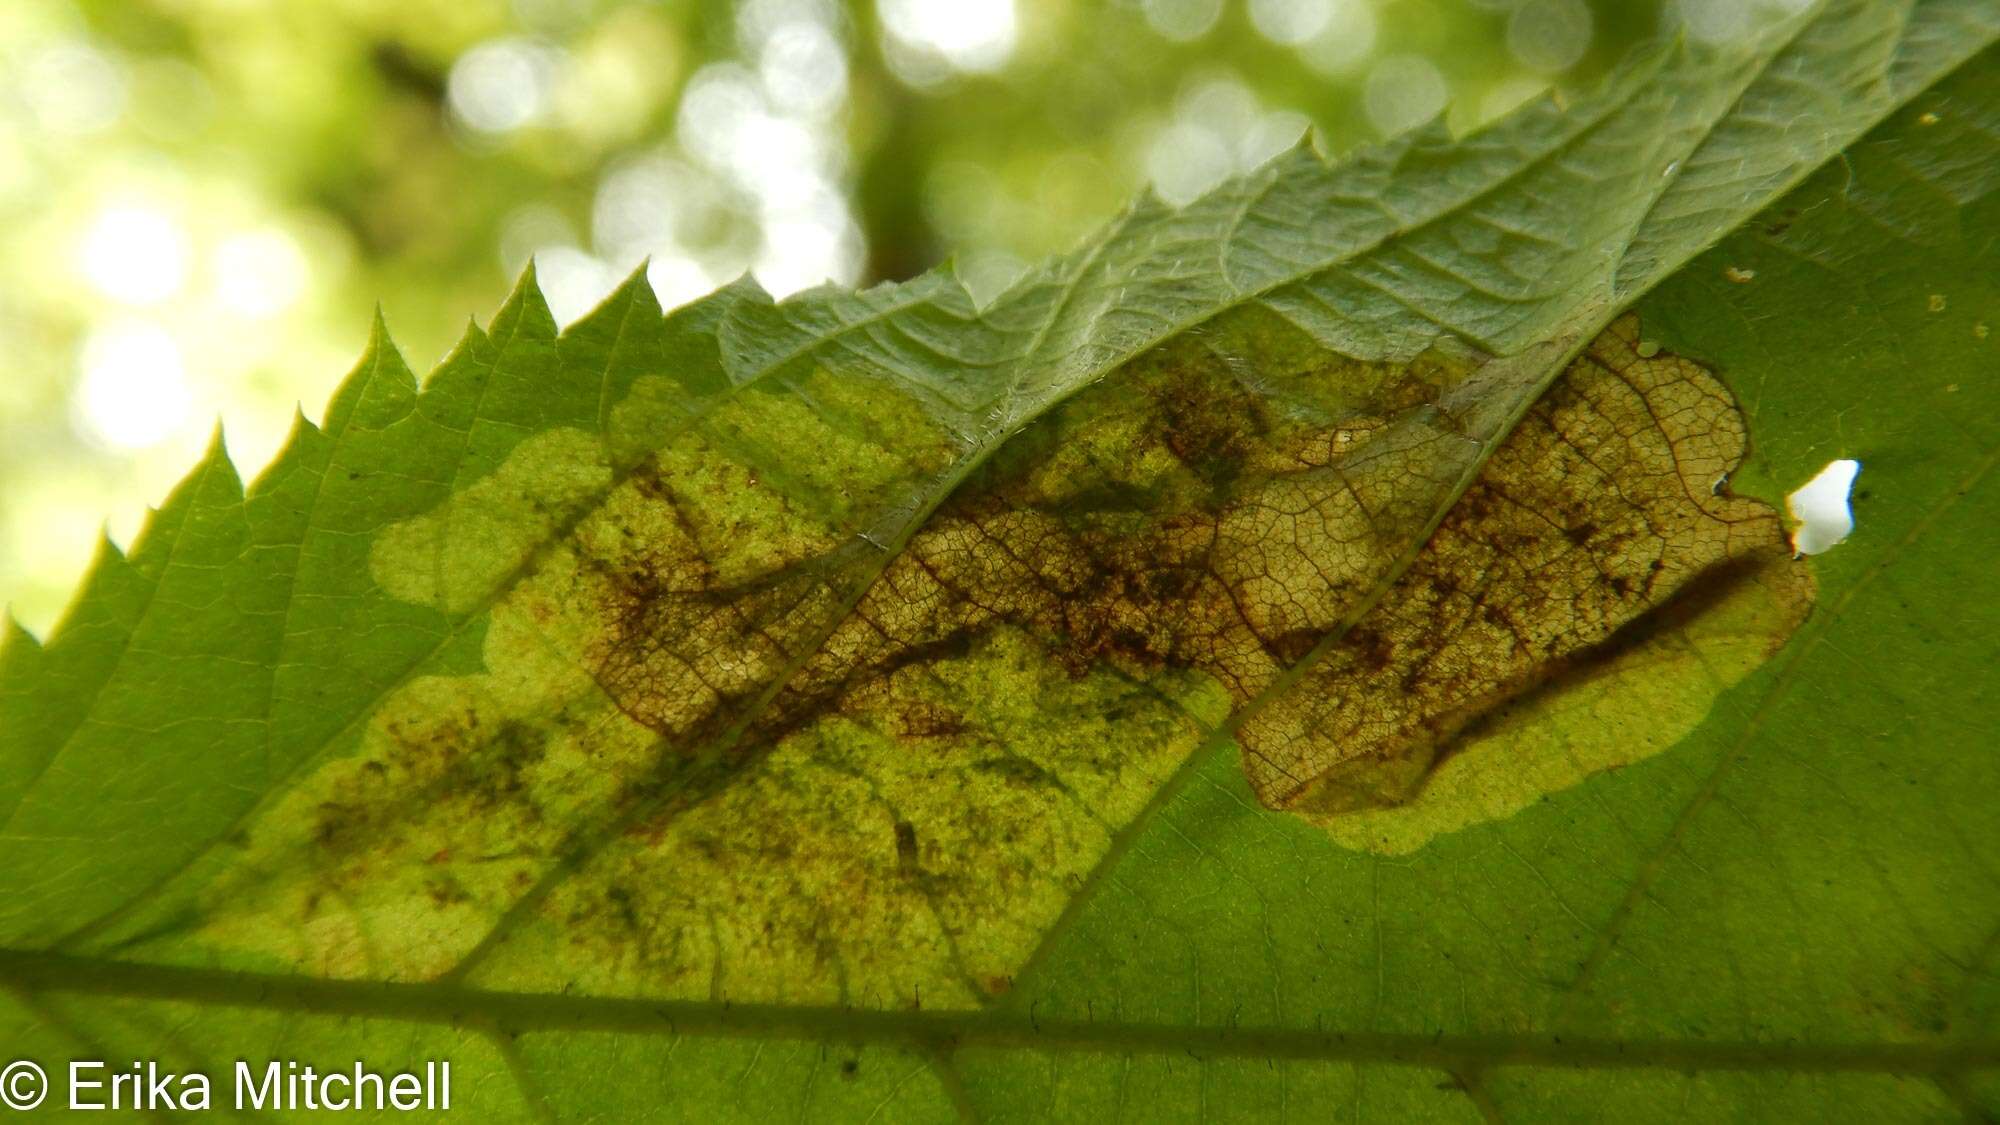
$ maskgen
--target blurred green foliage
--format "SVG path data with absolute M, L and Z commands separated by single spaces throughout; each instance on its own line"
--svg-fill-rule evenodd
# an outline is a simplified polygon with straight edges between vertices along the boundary
M 356 352 L 378 301 L 418 368 L 441 356 L 468 317 L 489 311 L 531 254 L 558 317 L 574 318 L 641 262 L 670 305 L 751 269 L 773 292 L 911 276 L 951 254 L 975 294 L 996 293 L 1025 263 L 1068 246 L 1147 185 L 1176 202 L 1267 158 L 1313 127 L 1324 150 L 1339 151 L 1442 111 L 1467 130 L 1553 85 L 1585 85 L 1668 19 L 1701 34 L 1728 34 L 1732 0 L 1587 0 L 314 0 L 11 0 L 0 8 L 0 347 L 0 596 L 36 630 L 53 621 L 108 515 L 113 536 L 127 536 L 225 418 L 229 445 L 247 477 L 271 456 L 300 401 L 311 415 Z

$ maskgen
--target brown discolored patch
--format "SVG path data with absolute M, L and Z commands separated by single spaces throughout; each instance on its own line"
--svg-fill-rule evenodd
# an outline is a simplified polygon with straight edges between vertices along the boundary
M 1672 598 L 1599 643 L 1561 658 L 1533 687 L 1480 713 L 1439 748 L 1417 791 L 1401 804 L 1300 813 L 1343 845 L 1396 856 L 1414 851 L 1441 835 L 1514 815 L 1598 774 L 1631 765 L 1671 748 L 1700 728 L 1720 693 L 1764 664 L 1800 625 L 1809 608 L 1810 586 L 1793 560 L 1774 553 L 1711 568 Z
M 1430 494 L 1422 473 L 1454 462 L 1432 401 L 1451 375 L 1416 365 L 1378 394 L 1387 415 L 1351 415 L 1325 426 L 1282 417 L 1271 402 L 1184 358 L 1134 376 L 1132 410 L 1095 409 L 1118 425 L 1127 467 L 1099 464 L 1095 487 L 1050 501 L 1042 450 L 998 458 L 918 533 L 752 727 L 752 744 L 770 742 L 829 707 L 855 707 L 876 679 L 999 624 L 1028 629 L 1072 673 L 1107 664 L 1137 678 L 1169 666 L 1213 675 L 1241 705 L 1271 689 L 1363 598 L 1418 515 L 1407 501 Z M 1323 811 L 1399 801 L 1420 785 L 1439 749 L 1467 722 L 1578 659 L 1715 568 L 1787 552 L 1774 510 L 1719 489 L 1745 452 L 1745 430 L 1730 393 L 1698 364 L 1666 353 L 1640 357 L 1636 319 L 1627 317 L 1601 335 L 1504 442 L 1402 579 L 1303 679 L 1265 702 L 1238 731 L 1252 785 L 1268 806 Z M 921 738 L 933 725 L 905 714 L 899 733 Z M 1812 596 L 1808 573 L 1792 567 L 1799 602 Z
M 1712 491 L 1744 450 L 1735 404 L 1708 372 L 1670 354 L 1638 355 L 1633 320 L 1607 330 L 1508 438 L 1379 606 L 1368 605 L 1486 452 L 1509 397 L 1546 369 L 1535 355 L 1494 359 L 1440 346 L 1405 363 L 1366 363 L 1330 354 L 1272 315 L 1249 310 L 1144 354 L 1000 443 L 963 481 L 949 475 L 960 439 L 886 384 L 848 387 L 818 369 L 800 378 L 821 412 L 784 393 L 750 390 L 633 466 L 584 512 L 491 489 L 385 540 L 374 566 L 389 587 L 427 604 L 466 606 L 524 555 L 508 528 L 566 528 L 491 608 L 473 653 L 400 689 L 370 718 L 353 758 L 331 764 L 256 826 L 236 868 L 211 884 L 208 937 L 330 973 L 361 973 L 382 958 L 416 978 L 476 963 L 477 980 L 499 987 L 820 1003 L 969 1005 L 997 994 L 1158 786 L 1235 717 L 1250 782 L 1265 805 L 1311 814 L 1407 800 L 1469 723 L 1565 669 L 1598 658 L 1625 629 L 1734 564 L 1786 550 L 1771 510 Z M 1806 598 L 1805 571 L 1786 565 L 1773 580 Z M 503 475 L 528 487 L 542 475 L 526 461 Z M 935 511 L 905 503 L 951 487 Z M 871 423 L 828 422 L 836 405 Z
M 782 979 L 785 996 L 837 964 L 822 998 L 970 1003 L 995 992 L 1153 786 L 1199 745 L 1219 714 L 1186 715 L 1193 683 L 1218 687 L 1230 712 L 1261 702 L 1238 731 L 1251 783 L 1265 804 L 1309 814 L 1400 802 L 1417 793 L 1462 728 L 1561 671 L 1612 658 L 1633 626 L 1700 611 L 1704 592 L 1743 566 L 1766 563 L 1779 600 L 1802 608 L 1811 592 L 1768 507 L 1714 489 L 1743 454 L 1744 432 L 1731 397 L 1711 375 L 1678 356 L 1638 356 L 1636 324 L 1628 318 L 1596 341 L 1496 453 L 1400 582 L 1294 683 L 1287 673 L 1351 619 L 1477 451 L 1441 404 L 1468 369 L 1433 355 L 1399 371 L 1296 371 L 1298 382 L 1368 389 L 1345 402 L 1250 390 L 1224 355 L 1185 347 L 1146 359 L 998 453 L 917 531 L 748 722 L 734 746 L 745 773 L 700 806 L 665 806 L 556 893 L 565 924 L 515 953 L 509 973 L 562 964 L 607 988 L 635 988 L 630 969 L 596 977 L 623 939 L 601 935 L 601 887 L 626 887 L 639 933 L 692 933 L 701 887 L 731 887 L 710 951 L 636 973 L 651 988 L 714 978 L 729 996 L 774 995 L 751 969 Z M 616 645 L 598 679 L 614 691 L 639 682 L 644 643 Z M 1195 416 L 1235 421 L 1233 438 L 1197 430 Z
M 1252 784 L 1268 805 L 1323 812 L 1399 803 L 1411 795 L 1455 737 L 1496 706 L 1580 665 L 1602 665 L 1664 626 L 1679 623 L 1747 575 L 1756 575 L 1782 603 L 1798 607 L 1786 632 L 1801 620 L 1814 592 L 1809 571 L 1786 561 L 1788 545 L 1777 512 L 1761 501 L 1729 495 L 1720 485 L 1747 448 L 1743 422 L 1727 389 L 1692 361 L 1666 354 L 1639 357 L 1635 324 L 1629 317 L 1598 338 L 1507 439 L 1380 605 L 1294 685 L 1253 715 L 1238 732 Z

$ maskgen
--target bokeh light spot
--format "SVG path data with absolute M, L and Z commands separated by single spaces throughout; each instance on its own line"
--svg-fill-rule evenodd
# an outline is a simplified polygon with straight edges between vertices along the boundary
M 230 312 L 253 318 L 271 317 L 291 307 L 302 295 L 308 279 L 308 264 L 297 242 L 280 229 L 269 228 L 230 235 L 217 245 L 213 258 L 215 301 Z
M 570 244 L 541 247 L 535 254 L 536 278 L 551 313 L 558 325 L 566 327 L 592 310 L 612 291 L 618 280 L 609 265 L 590 254 Z
M 1513 12 L 1509 19 L 1506 34 L 1509 51 L 1526 67 L 1545 72 L 1565 71 L 1581 60 L 1589 47 L 1592 35 L 1592 13 L 1582 0 L 1529 0 Z
M 1254 90 L 1232 73 L 1224 71 L 1189 83 L 1177 101 L 1174 117 L 1157 132 L 1146 152 L 1146 171 L 1156 193 L 1169 204 L 1185 204 L 1214 187 L 1232 174 L 1251 171 L 1298 142 L 1312 124 L 1308 117 L 1292 110 L 1264 110 Z
M 682 145 L 690 154 L 714 169 L 729 167 L 739 137 L 752 121 L 767 113 L 759 84 L 741 64 L 725 62 L 706 65 L 692 76 L 682 94 L 677 115 L 677 132 Z
M 593 204 L 591 222 L 593 241 L 598 253 L 613 260 L 632 261 L 654 251 L 672 246 L 684 200 L 696 192 L 693 171 L 664 155 L 638 159 L 609 170 L 599 184 Z
M 666 254 L 656 256 L 647 264 L 647 279 L 663 309 L 672 309 L 705 295 L 715 288 L 716 282 L 698 261 L 683 255 Z
M 747 53 L 755 54 L 780 29 L 788 25 L 805 23 L 828 27 L 838 26 L 843 17 L 841 0 L 737 0 L 735 16 L 739 41 Z
M 1014 0 L 879 0 L 878 10 L 888 33 L 905 45 L 934 52 L 955 70 L 990 73 L 1005 64 L 1015 47 L 1018 30 Z
M 1316 36 L 1298 47 L 1301 56 L 1308 65 L 1323 75 L 1340 76 L 1354 69 L 1374 51 L 1378 35 L 1377 21 L 1373 8 L 1363 0 L 1338 0 L 1331 9 L 1327 23 Z
M 152 321 L 119 321 L 94 330 L 85 340 L 80 361 L 81 375 L 72 400 L 77 421 L 88 436 L 117 450 L 136 450 L 155 445 L 173 435 L 187 419 L 193 404 L 180 348 L 170 333 Z
M 1150 27 L 1160 35 L 1171 40 L 1183 42 L 1195 40 L 1208 33 L 1218 23 L 1223 7 L 1222 0 L 1145 0 L 1144 13 Z
M 1321 33 L 1330 23 L 1333 13 L 1333 0 L 1250 0 L 1249 13 L 1253 24 L 1262 35 L 1276 43 L 1294 46 L 1306 43 Z
M 547 204 L 531 204 L 517 209 L 508 216 L 502 227 L 499 240 L 500 259 L 503 269 L 510 273 L 518 273 L 543 247 L 574 244 L 576 240 L 575 230 L 560 210 Z
M 858 229 L 843 213 L 807 212 L 765 216 L 763 243 L 752 271 L 758 281 L 772 295 L 780 298 L 825 282 L 850 283 L 858 276 L 862 262 L 862 242 Z
M 114 123 L 125 108 L 127 96 L 126 81 L 120 66 L 106 53 L 84 42 L 62 42 L 41 49 L 29 57 L 20 75 L 20 92 L 37 124 L 49 132 L 80 134 L 99 131 Z
M 1186 204 L 1217 185 L 1234 170 L 1234 161 L 1227 145 L 1217 131 L 1196 122 L 1182 121 L 1169 125 L 1157 135 L 1147 153 L 1146 168 L 1152 186 L 1163 201 L 1176 205 Z
M 465 52 L 452 66 L 447 83 L 448 102 L 457 119 L 479 132 L 506 133 L 542 119 L 550 109 L 560 54 L 552 47 L 522 38 L 508 38 L 486 42 Z
M 82 238 L 78 257 L 84 276 L 103 296 L 137 306 L 156 303 L 178 293 L 185 283 L 190 266 L 191 251 L 188 238 L 180 224 L 162 210 L 145 204 L 118 204 L 101 210 Z
M 781 110 L 813 116 L 823 116 L 839 106 L 845 97 L 847 78 L 846 56 L 831 31 L 819 23 L 796 21 L 775 27 L 761 49 L 759 61 L 759 77 L 768 101 Z
M 1369 72 L 1364 91 L 1364 109 L 1371 124 L 1383 135 L 1395 135 L 1425 123 L 1442 110 L 1448 100 L 1448 87 L 1438 68 L 1425 57 L 1413 55 L 1400 55 L 1381 59 Z

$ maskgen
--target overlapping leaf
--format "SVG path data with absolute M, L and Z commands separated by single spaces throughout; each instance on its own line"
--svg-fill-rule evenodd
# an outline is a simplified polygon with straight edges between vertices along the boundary
M 1145 204 L 983 310 L 947 277 L 773 304 L 739 286 L 663 318 L 637 283 L 559 339 L 530 282 L 418 390 L 382 334 L 330 408 L 245 495 L 219 450 L 180 489 L 127 557 L 108 548 L 69 617 L 45 646 L 16 631 L 0 660 L 0 863 L 10 893 L 0 911 L 25 1027 L 113 1046 L 165 1044 L 195 1060 L 241 1053 L 246 1027 L 202 1014 L 209 1003 L 265 998 L 263 1035 L 303 1049 L 451 1053 L 468 1072 L 512 1070 L 528 1099 L 579 1113 L 635 1092 L 581 1075 L 660 1066 L 662 1029 L 876 1042 L 824 1076 L 812 1048 L 772 1048 L 800 1072 L 751 1094 L 842 1111 L 1027 1113 L 1031 1094 L 1070 1116 L 1181 1050 L 1297 1063 L 1195 1062 L 1161 1079 L 1159 1113 L 1226 1116 L 1266 1094 L 1435 1113 L 1548 1096 L 1560 1077 L 1484 1085 L 1474 1071 L 1506 1061 L 1573 1062 L 1535 1036 L 1571 1021 L 1612 1041 L 1699 1039 L 1691 1020 L 1629 1012 L 1595 983 L 1686 829 L 1606 816 L 1636 860 L 1572 904 L 1499 833 L 1463 833 L 1404 868 L 1342 849 L 1299 819 L 1246 808 L 1223 731 L 1318 658 L 1385 592 L 1486 458 L 1566 361 L 1625 305 L 1994 38 L 1988 4 L 1830 4 L 1769 25 L 1741 44 L 1656 50 L 1591 99 L 1538 105 L 1473 139 L 1424 132 L 1328 167 L 1303 150 L 1179 212 Z M 1055 509 L 1138 531 L 1239 486 L 1205 446 L 1145 456 L 1227 416 L 1262 418 L 1258 441 L 1368 420 L 1373 453 L 1337 465 L 1373 520 L 1289 656 L 1232 684 L 1079 646 L 1123 636 L 1100 623 L 1020 618 L 976 643 L 924 634 L 922 575 L 994 541 L 1025 563 L 1064 556 L 1021 513 Z M 1888 195 L 1887 215 L 1921 223 L 1929 190 L 1972 214 L 1989 198 L 1991 90 L 1961 76 L 1963 135 Z M 691 1113 L 763 1055 L 745 1043 L 696 1035 L 673 1066 Z M 1670 1067 L 1770 1061 L 1759 1026 L 1745 1026 L 1740 1054 L 1656 1050 Z M 1661 817 L 1717 799 L 1721 781 L 1678 803 L 1628 781 Z M 1991 232 L 1969 220 L 1955 251 L 1990 264 Z M 1769 975 L 1738 963 L 1741 995 L 1777 1004 Z M 1733 349 L 1724 365 L 1763 429 L 1768 421 Z M 1012 497 L 1006 527 L 972 518 L 982 498 Z M 1803 1026 L 1855 1039 L 1808 996 Z M 387 1034 L 339 1017 L 371 1012 L 414 1021 Z M 1575 923 L 1558 938 L 1539 908 L 1546 892 Z M 532 1036 L 461 1039 L 456 1019 Z M 911 1043 L 958 1046 L 947 1064 L 900 1052 Z M 1138 434 L 1117 427 L 1150 411 L 1176 426 Z M 1450 1068 L 1471 1091 L 1442 1090 L 1422 1066 Z M 1821 181 L 1813 198 L 1876 217 Z

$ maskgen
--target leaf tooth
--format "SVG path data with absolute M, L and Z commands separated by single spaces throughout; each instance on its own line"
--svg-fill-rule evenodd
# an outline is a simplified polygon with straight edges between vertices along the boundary
M 752 272 L 746 269 L 725 288 L 733 292 L 738 300 L 766 304 L 776 304 L 776 300 L 755 276 Z
M 614 351 L 629 352 L 635 342 L 648 338 L 632 331 L 639 323 L 658 324 L 664 313 L 647 278 L 647 265 L 643 262 L 633 270 L 593 309 L 563 329 L 557 340 L 557 348 L 564 367 L 598 370 L 613 359 Z
M 213 425 L 208 444 L 202 457 L 195 468 L 183 482 L 184 486 L 199 474 L 209 471 L 219 471 L 225 474 L 225 487 L 232 489 L 236 503 L 240 504 L 244 496 L 244 482 L 228 450 L 225 428 L 222 418 L 218 415 Z
M 490 346 L 491 337 L 475 318 L 469 316 L 460 337 L 442 359 L 435 364 L 422 379 L 418 389 L 419 396 L 431 394 L 450 370 L 471 360 Z
M 318 453 L 326 444 L 325 432 L 308 418 L 301 407 L 295 406 L 293 421 L 283 442 L 268 464 L 258 471 L 247 489 L 246 498 L 255 499 L 271 491 L 293 471 L 303 466 L 312 465 L 317 469 Z
M 395 416 L 405 413 L 417 395 L 417 381 L 392 336 L 379 303 L 375 310 L 366 346 L 360 358 L 331 396 L 324 414 L 326 432 L 337 435 L 343 432 L 365 406 L 377 407 L 366 411 L 364 416 L 372 418 L 384 401 L 401 404 L 392 408 Z
M 107 594 L 111 588 L 124 584 L 148 585 L 154 580 L 133 565 L 126 551 L 109 534 L 108 526 L 101 526 L 91 560 L 86 567 L 74 593 L 45 636 L 44 647 L 55 648 L 62 645 L 71 626 L 88 617 L 92 606 L 117 600 Z M 148 509 L 148 521 L 154 514 L 154 509 Z
M 488 335 L 497 340 L 504 341 L 518 335 L 537 342 L 554 340 L 558 333 L 558 327 L 539 284 L 536 261 L 531 259 L 518 279 L 513 290 L 493 319 Z
M 18 662 L 31 662 L 40 656 L 43 650 L 42 642 L 19 621 L 12 608 L 9 606 L 0 611 L 0 667 L 7 668 Z
M 629 294 L 631 299 L 645 305 L 650 305 L 655 315 L 663 314 L 664 310 L 660 308 L 657 296 L 649 280 L 651 261 L 649 256 L 640 261 L 614 289 L 609 300 Z

